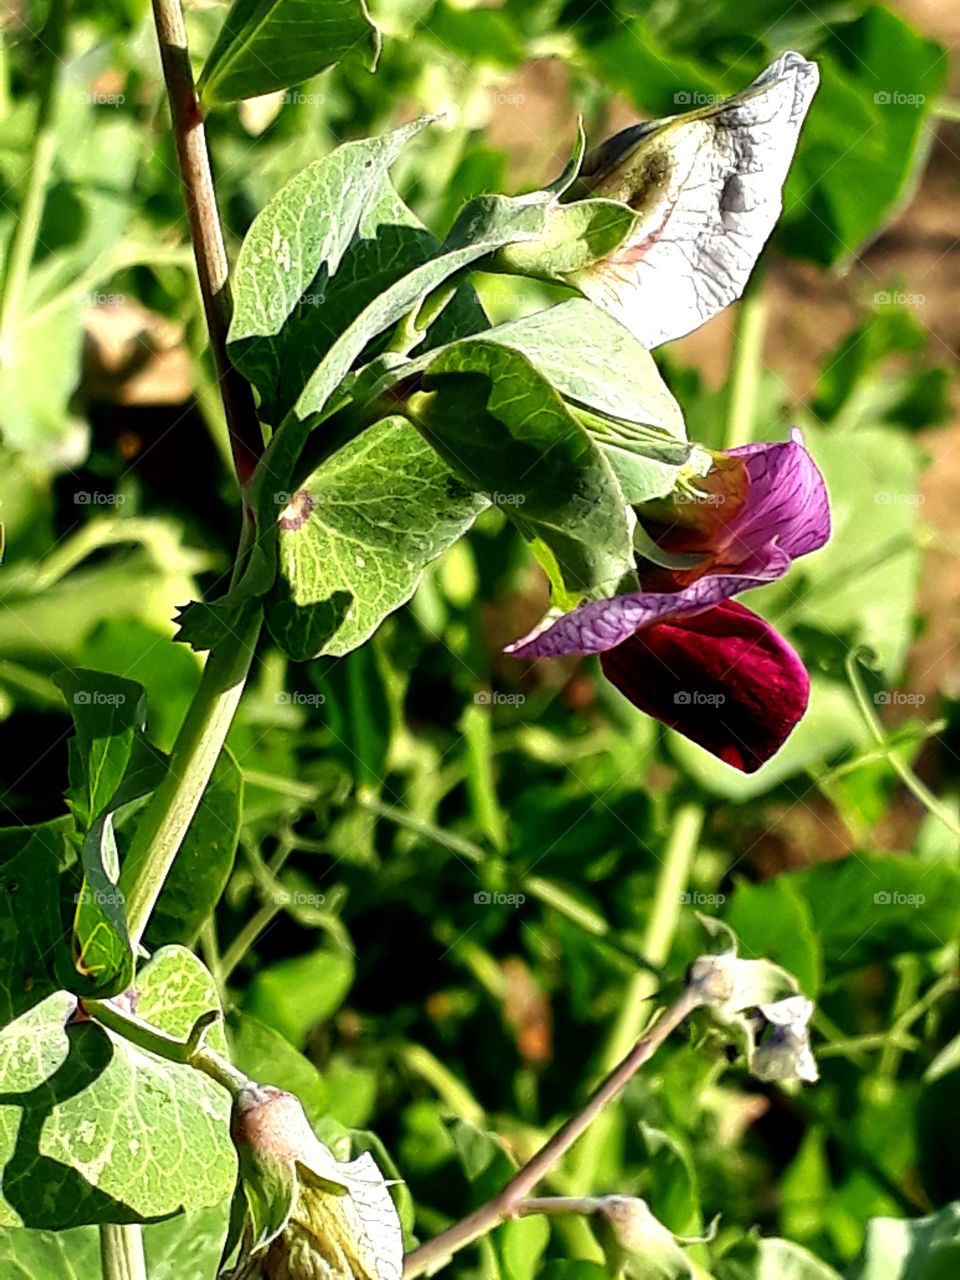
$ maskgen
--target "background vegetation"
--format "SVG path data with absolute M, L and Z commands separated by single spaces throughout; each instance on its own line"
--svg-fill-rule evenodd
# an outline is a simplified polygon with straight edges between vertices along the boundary
M 740 88 L 786 46 L 818 59 L 822 78 L 787 189 L 785 215 L 745 302 L 657 356 L 696 439 L 713 446 L 782 438 L 797 423 L 829 483 L 836 527 L 830 545 L 749 601 L 788 634 L 813 672 L 812 710 L 782 752 L 754 776 L 739 775 L 633 710 L 585 661 L 524 665 L 499 653 L 541 615 L 546 586 L 496 509 L 429 571 L 414 600 L 349 657 L 292 665 L 265 639 L 229 742 L 244 784 L 242 828 L 211 873 L 229 881 L 214 921 L 157 917 L 150 941 L 193 940 L 223 990 L 234 1056 L 248 1073 L 295 1090 L 332 1144 L 349 1129 L 375 1132 L 417 1206 L 415 1232 L 422 1240 L 483 1200 L 636 1038 L 655 991 L 676 981 L 702 945 L 696 910 L 727 919 L 745 948 L 788 966 L 819 1005 L 815 1029 L 822 1084 L 795 1094 L 757 1084 L 675 1041 L 555 1173 L 552 1191 L 641 1194 L 674 1232 L 696 1236 L 720 1213 L 718 1241 L 691 1254 L 723 1280 L 766 1277 L 932 1280 L 954 1274 L 960 1253 L 960 1168 L 952 1125 L 960 1100 L 960 945 L 958 553 L 956 382 L 960 132 L 948 51 L 960 37 L 957 16 L 934 4 L 833 3 L 507 0 L 499 6 L 376 0 L 385 43 L 377 76 L 350 61 L 291 91 L 214 110 L 208 127 L 231 257 L 255 214 L 289 175 L 339 142 L 441 110 L 445 121 L 420 137 L 393 173 L 403 196 L 434 231 L 445 233 L 464 200 L 480 191 L 537 188 L 562 168 L 581 111 L 594 139 L 638 117 L 672 114 Z M 151 23 L 142 1 L 48 9 L 13 2 L 5 8 L 0 86 L 0 245 L 35 212 L 35 253 L 2 293 L 0 388 L 0 499 L 6 546 L 0 577 L 0 802 L 9 828 L 57 816 L 71 724 L 53 674 L 65 665 L 113 672 L 147 687 L 152 740 L 167 751 L 199 677 L 198 656 L 172 640 L 175 608 L 223 590 L 236 526 L 234 489 L 196 290 Z M 510 1223 L 453 1266 L 461 1276 L 586 1280 L 600 1273 L 598 1247 L 575 1219 Z M 97 1270 L 95 1230 L 66 1235 L 0 1230 L 3 1276 L 88 1276 Z M 220 1211 L 146 1230 L 156 1277 L 210 1280 L 225 1221 Z M 520 315 L 549 296 L 547 287 L 478 276 L 477 289 L 494 320 Z M 217 31 L 222 5 L 190 6 L 190 44 L 200 61 Z M 749 1243 L 753 1225 L 798 1246 L 776 1256 Z

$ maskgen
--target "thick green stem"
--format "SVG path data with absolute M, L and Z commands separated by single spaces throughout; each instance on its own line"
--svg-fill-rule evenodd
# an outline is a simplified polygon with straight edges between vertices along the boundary
M 174 744 L 169 771 L 154 793 L 141 818 L 124 864 L 120 885 L 126 905 L 128 928 L 133 945 L 138 943 L 220 754 L 247 678 L 261 626 L 261 613 L 256 611 L 242 623 L 237 634 L 210 653 L 197 693 Z
M 767 319 L 767 311 L 758 280 L 750 285 L 738 305 L 735 326 L 729 385 L 729 395 L 725 442 L 727 449 L 751 441 L 759 380 L 762 369 L 762 355 Z
M 26 189 L 13 232 L 3 280 L 2 295 L 0 299 L 0 365 L 12 361 L 16 340 L 16 330 L 21 317 L 25 292 L 36 247 L 57 146 L 53 117 L 60 83 L 60 54 L 65 26 L 66 0 L 53 0 L 48 21 L 44 28 L 40 43 L 45 54 L 44 64 L 40 69 L 40 94 Z
M 101 1263 L 103 1280 L 147 1280 L 147 1274 L 142 1232 L 140 1225 L 125 1225 L 102 1224 L 99 1229 Z

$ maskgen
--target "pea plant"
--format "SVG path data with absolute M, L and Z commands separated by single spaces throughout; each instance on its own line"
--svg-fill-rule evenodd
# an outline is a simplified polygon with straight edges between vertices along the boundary
M 412 599 L 427 571 L 493 507 L 515 531 L 550 585 L 547 615 L 504 649 L 517 666 L 598 654 L 603 677 L 633 705 L 745 776 L 755 773 L 782 748 L 809 708 L 810 680 L 805 662 L 776 627 L 734 597 L 778 582 L 831 538 L 828 488 L 798 429 L 766 443 L 730 439 L 723 449 L 688 437 L 684 413 L 650 351 L 694 330 L 742 296 L 781 211 L 781 194 L 818 81 L 817 63 L 785 51 L 739 93 L 587 143 L 583 130 L 570 139 L 570 162 L 550 186 L 518 195 L 481 193 L 467 200 L 441 239 L 405 204 L 390 177 L 440 124 L 429 116 L 335 147 L 305 165 L 258 210 L 229 271 L 206 137 L 224 106 L 295 86 L 350 55 L 375 68 L 382 38 L 359 0 L 237 0 L 222 22 L 196 83 L 179 0 L 153 0 L 153 14 L 210 353 L 229 437 L 241 518 L 236 554 L 225 590 L 181 609 L 177 642 L 205 656 L 201 679 L 167 753 L 147 731 L 157 712 L 137 680 L 74 664 L 54 677 L 74 723 L 61 815 L 0 833 L 2 1225 L 24 1239 L 16 1274 L 38 1276 L 28 1237 L 96 1226 L 103 1280 L 189 1275 L 202 1214 L 231 1205 L 215 1239 L 223 1280 L 395 1280 L 431 1274 L 501 1232 L 510 1280 L 533 1274 L 548 1220 L 573 1242 L 589 1231 L 598 1262 L 569 1261 L 571 1279 L 606 1272 L 639 1280 L 837 1275 L 800 1247 L 775 1240 L 712 1257 L 718 1224 L 684 1235 L 628 1188 L 564 1175 L 568 1153 L 610 1140 L 609 1106 L 670 1040 L 684 1043 L 690 1079 L 707 1070 L 714 1090 L 735 1069 L 795 1100 L 819 1080 L 809 1032 L 816 1010 L 797 974 L 750 949 L 707 910 L 683 981 L 658 985 L 667 954 L 622 980 L 645 1014 L 585 1098 L 566 1099 L 541 1142 L 520 1141 L 516 1161 L 461 1113 L 453 1138 L 485 1191 L 469 1214 L 444 1223 L 418 1213 L 397 1160 L 374 1132 L 328 1121 L 308 1073 L 281 1087 L 258 1075 L 224 1030 L 224 976 L 259 936 L 256 916 L 224 959 L 211 944 L 210 918 L 224 904 L 240 830 L 243 778 L 226 740 L 252 670 L 267 641 L 294 663 L 346 658 Z M 540 282 L 550 303 L 518 319 L 492 324 L 476 289 L 476 274 Z M 20 307 L 39 212 L 26 207 L 12 243 L 3 315 Z M 163 1254 L 143 1245 L 156 1223 L 169 1233 Z M 450 1069 L 432 1060 L 432 1075 L 455 1101 Z M 583 910 L 553 894 L 553 905 L 583 925 Z

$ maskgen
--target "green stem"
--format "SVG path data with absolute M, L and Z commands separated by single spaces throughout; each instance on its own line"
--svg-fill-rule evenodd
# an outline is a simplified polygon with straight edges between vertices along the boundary
M 102 1224 L 99 1229 L 101 1264 L 103 1280 L 147 1280 L 147 1274 L 142 1232 L 140 1225 L 126 1225 Z
M 40 73 L 40 94 L 26 189 L 11 239 L 0 300 L 0 364 L 6 364 L 13 359 L 17 328 L 21 315 L 26 288 L 39 234 L 46 196 L 57 148 L 53 115 L 60 83 L 60 54 L 65 27 L 66 0 L 54 0 L 39 43 L 46 54 Z
M 608 1071 L 637 1039 L 649 1015 L 649 1005 L 658 988 L 657 973 L 668 960 L 680 915 L 681 897 L 685 890 L 704 821 L 704 811 L 698 804 L 688 803 L 677 811 L 656 884 L 642 949 L 645 961 L 652 968 L 635 972 L 627 986 L 618 1015 L 604 1048 L 600 1064 L 600 1071 Z M 612 1117 L 605 1117 L 586 1138 L 579 1151 L 571 1184 L 575 1188 L 589 1190 L 595 1183 L 596 1173 L 603 1150 L 610 1138 Z
M 120 888 L 126 902 L 128 929 L 134 946 L 140 941 L 151 913 L 214 768 L 234 716 L 250 668 L 261 625 L 261 613 L 257 610 L 241 623 L 239 632 L 210 653 L 196 694 L 174 744 L 169 770 L 153 795 L 140 820 L 123 867 Z
M 219 1019 L 220 1013 L 212 1010 L 198 1020 L 186 1041 L 181 1041 L 124 1011 L 108 1000 L 86 1000 L 81 1003 L 84 1011 L 103 1026 L 144 1050 L 175 1064 L 190 1066 L 206 1075 L 228 1091 L 235 1097 L 240 1090 L 249 1086 L 252 1082 L 225 1058 L 205 1045 L 205 1035 L 211 1025 Z
M 752 439 L 757 394 L 762 367 L 762 354 L 767 321 L 767 310 L 758 279 L 751 283 L 738 304 L 735 325 L 729 384 L 729 395 L 725 439 L 725 448 L 747 443 Z
M 953 123 L 960 123 L 960 101 L 954 98 L 943 97 L 934 104 L 933 113 L 934 117 L 940 120 Z
M 901 759 L 888 741 L 883 727 L 868 700 L 866 691 L 857 666 L 862 661 L 868 666 L 869 651 L 859 647 L 848 654 L 845 663 L 846 670 L 857 705 L 870 733 L 884 757 L 908 789 L 921 804 L 954 834 L 960 836 L 960 827 L 950 812 Z

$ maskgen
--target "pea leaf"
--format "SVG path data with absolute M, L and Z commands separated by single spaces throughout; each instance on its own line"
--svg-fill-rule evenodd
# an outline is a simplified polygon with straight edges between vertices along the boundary
M 550 383 L 580 414 L 580 421 L 605 454 L 619 481 L 627 503 L 641 503 L 668 494 L 675 486 L 679 470 L 690 458 L 682 412 L 663 380 L 651 355 L 617 320 L 586 300 L 573 299 L 509 324 L 493 327 L 482 336 L 521 352 Z
M 83 1227 L 57 1232 L 0 1227 L 0 1271 L 11 1280 L 87 1280 L 101 1272 L 99 1234 L 95 1227 Z M 211 1280 L 217 1271 L 226 1224 L 226 1206 L 185 1214 L 144 1228 L 144 1242 L 150 1280 Z
M 0 1032 L 0 1158 L 4 1168 L 0 1225 L 59 1229 L 103 1222 L 132 1223 L 215 1205 L 230 1197 L 237 1166 L 228 1129 L 230 1108 L 227 1094 L 196 1070 L 161 1060 L 91 1022 L 70 1022 L 77 1001 L 70 994 L 58 991 Z M 218 1006 L 213 981 L 198 959 L 182 948 L 172 947 L 159 951 L 139 975 L 131 1000 L 140 1018 L 179 1038 L 185 1038 L 200 1015 Z M 210 1044 L 224 1052 L 223 1029 L 211 1029 Z
M 717 1280 L 840 1280 L 839 1273 L 819 1260 L 803 1247 L 784 1239 L 767 1238 L 746 1241 L 737 1247 L 716 1267 Z
M 74 721 L 76 733 L 70 747 L 70 784 L 67 799 L 81 829 L 88 831 L 96 819 L 108 809 L 126 773 L 138 731 L 143 729 L 146 718 L 146 700 L 142 686 L 126 679 L 88 670 L 79 669 L 57 673 L 54 680 L 63 693 Z
M 56 989 L 55 972 L 61 968 L 70 972 L 71 961 L 58 908 L 60 897 L 59 874 L 69 855 L 72 820 L 65 818 L 30 829 L 20 828 L 0 831 L 0 850 L 3 854 L 0 870 L 0 1021 L 6 1024 L 47 997 Z
M 380 35 L 367 10 L 364 0 L 234 0 L 203 69 L 199 86 L 202 100 L 208 104 L 229 102 L 268 93 L 305 81 L 352 54 L 361 56 L 370 70 L 375 69 L 380 47 Z
M 302 661 L 323 654 L 342 655 L 361 645 L 387 615 L 411 598 L 426 566 L 468 529 L 488 501 L 465 487 L 404 417 L 389 417 L 367 430 L 327 460 L 294 495 L 280 519 L 280 585 L 266 612 L 271 633 L 289 656 Z
M 470 339 L 442 350 L 428 367 L 422 383 L 426 394 L 416 409 L 416 422 L 421 432 L 467 483 L 489 494 L 506 512 L 528 540 L 543 544 L 555 558 L 567 589 L 574 592 L 615 588 L 621 577 L 632 570 L 632 548 L 623 495 L 608 461 L 553 388 L 521 353 L 484 339 Z
M 339 1007 L 353 983 L 355 968 L 352 956 L 343 952 L 322 948 L 308 954 L 279 961 L 258 973 L 250 986 L 245 1003 L 245 1011 L 282 1034 L 292 1044 L 301 1049 L 313 1027 L 330 1017 Z
M 385 272 L 403 273 L 404 263 L 424 260 L 424 242 L 436 244 L 394 193 L 386 174 L 407 143 L 430 122 L 424 118 L 381 137 L 346 143 L 301 170 L 263 207 L 243 241 L 234 276 L 234 311 L 229 336 L 231 358 L 260 392 L 260 417 L 271 425 L 280 422 L 343 327 L 380 292 Z M 376 243 L 377 231 L 384 222 L 392 225 L 389 253 Z M 353 268 L 333 286 L 342 263 L 349 253 Z
M 147 702 L 142 686 L 119 677 L 80 669 L 62 672 L 55 677 L 69 705 L 77 731 L 70 745 L 70 785 L 66 797 L 77 821 L 83 877 L 74 915 L 73 946 L 75 969 L 98 993 L 124 990 L 133 976 L 134 958 L 127 927 L 123 896 L 118 887 L 120 865 L 113 825 L 113 811 L 122 804 L 139 797 L 157 783 L 163 767 L 159 753 L 154 752 L 143 735 Z M 73 989 L 75 981 L 64 979 L 64 984 Z
M 913 1219 L 875 1218 L 869 1221 L 862 1253 L 848 1273 L 848 1280 L 945 1280 L 960 1268 L 960 1202 L 952 1202 L 930 1216 Z

